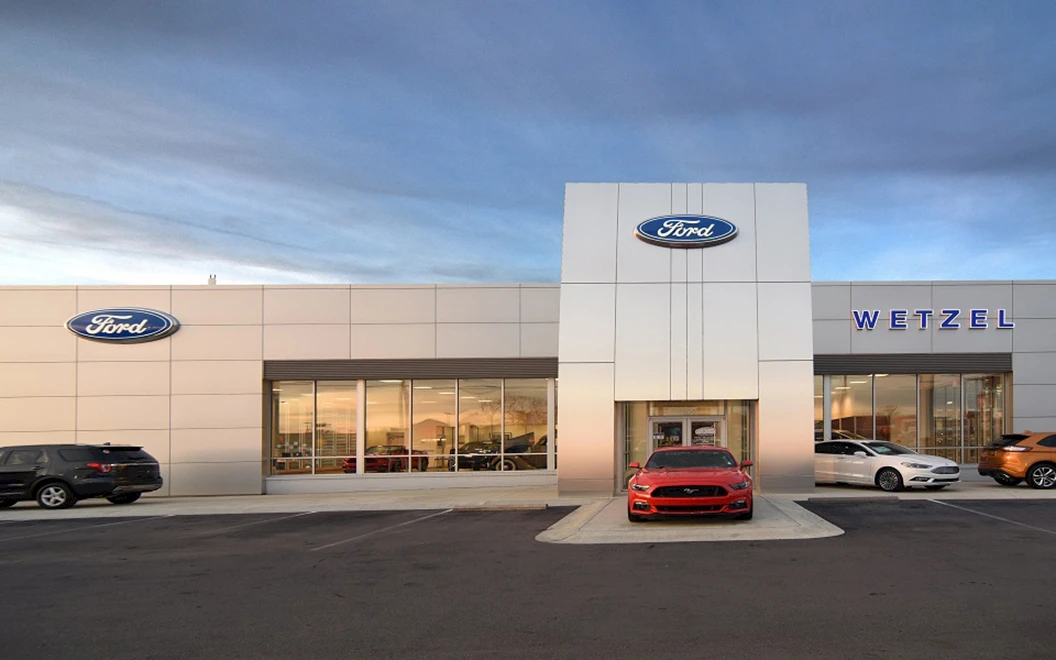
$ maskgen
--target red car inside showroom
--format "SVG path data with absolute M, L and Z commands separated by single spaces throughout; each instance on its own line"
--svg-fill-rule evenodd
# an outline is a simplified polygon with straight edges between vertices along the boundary
M 753 514 L 752 479 L 744 469 L 753 464 L 750 460 L 739 464 L 728 449 L 716 447 L 673 447 L 655 450 L 644 466 L 633 462 L 629 467 L 638 469 L 628 484 L 628 518 L 632 523 L 658 517 L 712 515 L 732 516 L 740 520 L 750 520 Z

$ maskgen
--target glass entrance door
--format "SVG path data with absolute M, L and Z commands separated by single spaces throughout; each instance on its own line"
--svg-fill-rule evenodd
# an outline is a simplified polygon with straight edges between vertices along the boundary
M 688 438 L 690 446 L 702 446 L 725 447 L 725 435 L 723 431 L 724 421 L 720 419 L 695 419 L 691 418 L 688 420 L 689 430 Z
M 723 417 L 680 417 L 678 418 L 651 418 L 650 423 L 651 434 L 650 439 L 650 451 L 666 447 L 681 446 L 707 446 L 726 447 L 725 426 L 725 421 Z

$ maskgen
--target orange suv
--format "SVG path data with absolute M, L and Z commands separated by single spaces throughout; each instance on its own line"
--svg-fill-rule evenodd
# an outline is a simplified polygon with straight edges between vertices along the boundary
M 1056 433 L 1027 431 L 1023 434 L 1005 434 L 982 450 L 978 470 L 979 474 L 992 477 L 1001 485 L 1014 486 L 1026 479 L 1030 487 L 1038 489 L 1051 489 L 1056 487 Z

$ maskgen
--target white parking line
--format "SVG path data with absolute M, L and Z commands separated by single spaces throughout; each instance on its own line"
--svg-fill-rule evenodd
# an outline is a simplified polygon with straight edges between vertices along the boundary
M 928 501 L 934 503 L 972 513 L 982 516 L 994 519 L 1033 530 L 1052 535 L 1056 535 L 1056 531 L 1050 530 L 1029 525 L 998 516 L 951 504 L 947 502 L 930 499 Z
M 316 551 L 329 548 L 364 538 L 401 527 L 442 515 L 453 511 L 453 509 L 448 509 L 443 511 L 435 513 L 419 518 L 394 525 L 357 536 L 314 548 L 312 548 L 308 551 Z
M 227 527 L 219 531 L 202 534 L 199 536 L 212 536 L 226 533 L 232 530 L 284 520 L 310 515 L 318 512 L 310 511 L 295 514 L 251 522 Z
M 82 530 L 99 528 L 133 523 L 172 517 L 176 514 L 139 518 L 110 523 L 72 528 L 68 528 L 44 533 L 2 538 L 0 538 L 0 542 L 27 539 L 57 534 L 77 532 Z

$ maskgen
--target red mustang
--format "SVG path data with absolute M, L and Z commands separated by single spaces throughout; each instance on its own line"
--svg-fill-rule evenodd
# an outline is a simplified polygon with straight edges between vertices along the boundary
M 657 450 L 650 456 L 643 468 L 637 461 L 629 465 L 638 470 L 628 483 L 628 519 L 633 522 L 663 516 L 712 515 L 732 516 L 740 520 L 750 520 L 753 514 L 752 478 L 743 469 L 753 464 L 750 460 L 739 464 L 726 448 L 710 447 L 671 447 Z

